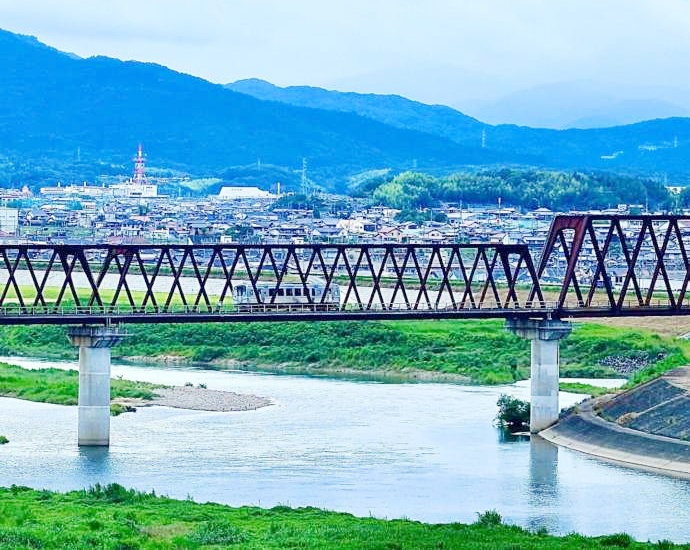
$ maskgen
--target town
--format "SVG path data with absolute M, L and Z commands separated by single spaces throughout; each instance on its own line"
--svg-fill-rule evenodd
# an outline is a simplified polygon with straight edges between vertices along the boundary
M 193 197 L 170 196 L 158 193 L 160 179 L 146 176 L 144 154 L 140 146 L 134 161 L 133 177 L 110 185 L 72 184 L 41 188 L 36 195 L 28 189 L 0 189 L 0 238 L 4 244 L 74 244 L 93 243 L 116 244 L 355 244 L 368 243 L 391 244 L 441 244 L 464 243 L 525 244 L 538 251 L 544 245 L 552 219 L 558 213 L 543 207 L 524 212 L 510 206 L 501 206 L 499 198 L 487 198 L 487 203 L 498 201 L 495 206 L 444 204 L 424 212 L 425 221 L 398 221 L 395 216 L 401 211 L 382 205 L 373 205 L 366 199 L 316 192 L 300 201 L 290 201 L 295 192 L 285 193 L 271 193 L 255 187 L 225 185 L 217 195 Z M 613 209 L 576 212 L 580 214 L 623 215 L 641 213 L 642 205 L 619 205 Z M 307 208 L 298 202 L 309 202 L 313 207 Z

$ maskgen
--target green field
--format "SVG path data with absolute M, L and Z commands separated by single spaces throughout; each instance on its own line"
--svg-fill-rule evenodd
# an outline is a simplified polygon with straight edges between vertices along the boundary
M 500 321 L 431 320 L 427 321 L 343 322 L 321 322 L 128 325 L 130 336 L 113 349 L 113 356 L 122 359 L 133 357 L 150 359 L 162 356 L 179 356 L 183 361 L 214 362 L 216 368 L 222 368 L 224 363 L 235 361 L 233 366 L 281 372 L 330 375 L 359 373 L 363 375 L 395 375 L 403 378 L 433 380 L 449 375 L 463 377 L 466 382 L 490 384 L 507 383 L 527 378 L 530 364 L 529 343 L 507 332 Z M 618 376 L 606 363 L 646 367 L 635 376 L 638 381 L 689 361 L 690 348 L 685 341 L 659 336 L 649 331 L 589 324 L 575 325 L 572 335 L 561 342 L 561 375 L 568 376 L 603 377 Z M 0 354 L 56 358 L 76 358 L 77 350 L 69 344 L 63 327 L 50 326 L 4 327 L 0 328 Z
M 60 307 L 64 309 L 71 309 L 77 305 L 71 290 L 68 286 L 64 291 L 59 286 L 51 286 L 43 289 L 41 294 L 48 308 L 52 308 L 61 294 Z M 100 289 L 99 295 L 104 306 L 110 306 L 131 307 L 130 297 L 123 288 L 118 294 L 114 289 Z M 182 306 L 184 302 L 176 286 L 171 296 L 168 292 L 153 292 L 153 298 L 159 307 L 167 303 L 171 306 Z M 25 307 L 33 307 L 40 308 L 44 305 L 40 301 L 34 305 L 38 296 L 37 289 L 30 285 L 19 285 L 19 293 L 24 301 Z M 81 307 L 98 305 L 90 289 L 82 288 L 76 288 L 76 294 Z M 5 308 L 19 307 L 19 302 L 15 288 L 10 286 L 3 302 Z M 143 303 L 147 293 L 140 290 L 131 290 L 129 294 L 135 307 L 139 307 Z M 223 304 L 226 308 L 232 305 L 232 296 L 229 291 L 224 298 Z M 212 304 L 216 301 L 218 297 L 207 291 L 207 295 Z M 195 293 L 191 296 L 185 295 L 188 304 L 193 303 L 196 297 Z M 153 302 L 150 295 L 146 303 L 149 309 L 153 309 Z M 199 303 L 204 306 L 203 296 Z
M 218 504 L 198 504 L 190 500 L 180 501 L 125 489 L 119 485 L 97 486 L 90 489 L 63 494 L 20 487 L 0 488 L 0 549 L 187 549 L 204 548 L 250 550 L 286 549 L 389 550 L 402 549 L 531 550 L 585 550 L 627 548 L 632 550 L 690 548 L 666 542 L 638 543 L 623 533 L 593 538 L 573 534 L 563 537 L 550 536 L 544 532 L 534 533 L 515 526 L 503 525 L 499 513 L 491 511 L 478 514 L 476 523 L 469 525 L 456 523 L 432 525 L 408 520 L 385 520 L 307 508 L 293 509 L 283 505 L 268 509 L 252 507 L 233 508 Z

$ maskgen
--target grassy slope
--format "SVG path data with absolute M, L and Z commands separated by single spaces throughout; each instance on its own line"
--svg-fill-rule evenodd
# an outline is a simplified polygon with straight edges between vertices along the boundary
M 466 375 L 478 383 L 503 383 L 527 377 L 529 369 L 529 343 L 507 332 L 500 321 L 391 321 L 387 322 L 341 322 L 168 325 L 131 325 L 126 328 L 132 335 L 112 351 L 115 357 L 178 355 L 193 361 L 232 359 L 251 365 L 281 365 L 305 372 L 314 372 L 341 369 L 403 371 L 411 369 Z M 611 376 L 614 372 L 598 363 L 606 357 L 637 357 L 663 370 L 687 362 L 688 346 L 684 342 L 656 335 L 648 331 L 589 324 L 575 326 L 574 333 L 561 343 L 561 374 L 572 376 Z M 57 358 L 76 357 L 76 350 L 68 344 L 63 327 L 42 326 L 38 327 L 0 327 L 0 354 L 18 354 Z
M 78 372 L 73 370 L 69 371 L 49 368 L 45 369 L 28 370 L 16 366 L 0 363 L 0 395 L 7 397 L 16 397 L 27 400 L 67 405 L 76 405 L 78 396 Z M 114 379 L 111 383 L 111 398 L 119 397 L 130 398 L 152 399 L 154 395 L 155 385 L 142 382 Z
M 90 549 L 95 548 L 131 549 L 204 548 L 271 549 L 294 548 L 325 549 L 427 549 L 450 548 L 474 550 L 519 549 L 544 549 L 575 550 L 625 547 L 633 549 L 656 548 L 688 548 L 665 543 L 658 544 L 636 543 L 625 534 L 591 538 L 574 535 L 559 537 L 531 533 L 518 527 L 497 524 L 493 513 L 484 514 L 484 521 L 472 525 L 454 524 L 431 525 L 407 520 L 382 520 L 370 518 L 357 518 L 348 514 L 328 512 L 313 508 L 292 509 L 282 506 L 267 510 L 254 507 L 232 508 L 217 504 L 198 504 L 191 501 L 179 501 L 131 491 L 116 485 L 63 494 L 16 487 L 0 490 L 0 548 Z

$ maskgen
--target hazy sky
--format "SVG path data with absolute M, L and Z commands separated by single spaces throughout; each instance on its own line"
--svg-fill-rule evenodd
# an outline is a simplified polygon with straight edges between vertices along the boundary
M 255 76 L 282 85 L 305 84 L 349 90 L 400 94 L 424 101 L 456 103 L 467 98 L 490 98 L 543 83 L 590 79 L 637 87 L 649 85 L 690 89 L 690 0 L 208 0 L 0 0 L 0 28 L 34 36 L 51 46 L 83 56 L 100 55 L 154 62 L 219 83 Z

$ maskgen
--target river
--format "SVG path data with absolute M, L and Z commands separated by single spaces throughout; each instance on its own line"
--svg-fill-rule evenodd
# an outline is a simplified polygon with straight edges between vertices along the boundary
M 0 448 L 0 486 L 22 485 L 63 491 L 112 482 L 173 497 L 231 504 L 313 506 L 367 516 L 414 519 L 429 522 L 473 522 L 478 512 L 497 510 L 505 520 L 534 530 L 543 527 L 552 533 L 578 532 L 591 535 L 625 532 L 640 540 L 690 542 L 690 481 L 622 467 L 537 440 L 504 440 L 492 425 L 500 393 L 528 397 L 528 383 L 497 387 L 470 387 L 448 384 L 389 384 L 250 373 L 113 365 L 113 376 L 174 385 L 206 384 L 209 388 L 261 395 L 273 399 L 274 405 L 255 411 L 231 413 L 198 412 L 151 406 L 112 418 L 110 449 L 79 449 L 76 444 L 76 408 L 0 398 L 0 433 L 11 440 Z M 30 359 L 7 358 L 3 360 L 27 367 L 43 367 L 48 364 Z M 576 402 L 583 397 L 561 393 L 562 407 Z M 76 368 L 75 363 L 49 363 L 54 366 Z

